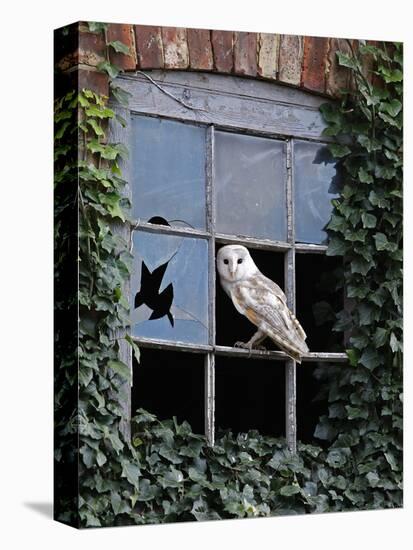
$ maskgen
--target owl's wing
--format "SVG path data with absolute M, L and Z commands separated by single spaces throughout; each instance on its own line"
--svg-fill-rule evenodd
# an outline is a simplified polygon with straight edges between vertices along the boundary
M 235 286 L 232 298 L 234 302 L 247 318 L 269 337 L 282 349 L 293 358 L 301 363 L 301 356 L 309 351 L 305 341 L 306 335 L 300 324 L 287 305 L 285 295 L 278 285 L 259 273 Z

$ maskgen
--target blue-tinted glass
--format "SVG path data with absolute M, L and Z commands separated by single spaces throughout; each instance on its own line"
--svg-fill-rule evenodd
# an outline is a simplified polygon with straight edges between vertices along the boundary
M 222 233 L 278 240 L 286 240 L 286 171 L 285 148 L 283 142 L 265 138 L 221 132 L 217 131 L 215 135 L 215 185 L 216 193 L 217 231 Z
M 135 230 L 133 240 L 134 270 L 131 278 L 132 312 L 132 334 L 136 336 L 192 343 L 208 343 L 208 257 L 207 250 L 208 246 L 205 240 L 188 237 L 161 235 Z
M 154 217 L 159 216 L 167 220 L 170 224 L 203 229 L 206 223 L 205 188 L 205 164 L 206 132 L 205 128 L 173 121 L 143 116 L 133 116 L 132 121 L 132 158 L 133 216 L 147 222 Z
M 332 210 L 331 200 L 338 196 L 339 184 L 339 177 L 337 173 L 335 162 L 326 145 L 300 141 L 294 141 L 294 178 L 295 200 L 295 237 L 297 242 L 320 244 L 326 241 L 327 235 L 324 229 L 331 216 Z

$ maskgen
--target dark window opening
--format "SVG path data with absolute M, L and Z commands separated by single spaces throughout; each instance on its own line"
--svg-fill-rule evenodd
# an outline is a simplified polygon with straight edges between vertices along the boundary
M 255 429 L 264 435 L 279 437 L 285 437 L 285 367 L 282 361 L 253 360 L 233 358 L 216 357 L 216 430 L 230 429 L 234 433 L 243 433 Z
M 314 432 L 320 418 L 323 414 L 327 414 L 328 404 L 327 399 L 319 396 L 320 388 L 320 381 L 313 375 L 317 365 L 304 362 L 302 366 L 297 366 L 296 375 L 296 399 L 297 421 L 297 439 L 305 443 L 310 443 L 314 442 Z
M 217 272 L 216 289 L 216 344 L 233 347 L 236 341 L 240 341 L 247 342 L 256 331 L 258 329 L 247 318 L 239 313 L 235 308 L 230 297 L 225 292 L 222 288 L 219 279 L 219 275 Z M 261 250 L 255 250 L 250 248 L 249 250 L 254 261 L 263 274 L 275 282 L 284 290 L 284 254 Z M 265 339 L 263 345 L 268 349 L 278 350 L 279 348 L 269 339 Z M 216 247 L 216 253 L 217 253 L 223 244 Z
M 204 433 L 204 425 L 203 401 L 204 397 L 204 356 L 200 354 L 167 351 L 141 348 L 141 363 L 133 362 L 132 416 L 138 408 L 142 408 L 154 414 L 161 420 L 177 417 L 178 422 L 188 421 L 194 433 Z
M 341 264 L 339 259 L 323 255 L 309 254 L 296 254 L 296 315 L 307 335 L 307 341 L 310 351 L 329 352 L 343 352 L 343 333 L 331 331 L 335 321 L 335 313 L 343 308 L 343 291 L 336 289 L 342 276 Z

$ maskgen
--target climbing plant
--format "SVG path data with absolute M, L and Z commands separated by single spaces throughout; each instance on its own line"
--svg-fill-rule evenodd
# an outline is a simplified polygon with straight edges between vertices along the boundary
M 321 418 L 314 436 L 329 441 L 340 452 L 341 462 L 348 463 L 349 473 L 353 471 L 354 483 L 350 497 L 355 506 L 363 505 L 366 499 L 365 488 L 369 488 L 369 497 L 380 507 L 388 499 L 396 505 L 401 505 L 402 431 L 402 282 L 402 184 L 403 148 L 402 119 L 403 69 L 402 44 L 383 44 L 379 46 L 361 45 L 358 52 L 337 54 L 339 64 L 349 69 L 352 79 L 352 89 L 343 94 L 340 102 L 325 104 L 321 109 L 328 126 L 324 133 L 340 141 L 329 148 L 343 170 L 345 183 L 340 198 L 334 202 L 334 212 L 328 226 L 330 238 L 327 254 L 344 257 L 344 273 L 342 279 L 348 307 L 338 313 L 335 330 L 351 330 L 348 353 L 350 367 L 345 369 L 320 366 L 317 376 L 326 383 L 324 392 L 329 402 L 328 414 Z M 366 64 L 373 67 L 367 72 Z
M 402 48 L 397 44 L 388 49 L 363 45 L 357 54 L 338 54 L 339 62 L 353 74 L 353 86 L 338 103 L 322 107 L 328 126 L 325 133 L 339 140 L 330 149 L 341 164 L 347 179 L 328 228 L 331 234 L 328 254 L 343 256 L 345 291 L 352 304 L 337 314 L 336 331 L 353 327 L 348 349 L 349 366 L 320 366 L 317 373 L 329 402 L 328 414 L 319 420 L 313 445 L 299 444 L 296 456 L 286 450 L 285 440 L 263 436 L 254 430 L 246 434 L 219 433 L 213 448 L 185 422 L 179 425 L 175 419 L 160 421 L 146 410 L 135 411 L 131 424 L 132 437 L 125 436 L 122 398 L 131 373 L 120 357 L 120 344 L 125 338 L 139 358 L 139 351 L 127 334 L 129 322 L 128 300 L 123 291 L 130 274 L 132 256 L 127 243 L 114 228 L 127 222 L 128 201 L 123 197 L 120 161 L 128 153 L 123 145 L 108 140 L 107 121 L 122 124 L 103 97 L 90 90 L 71 91 L 55 102 L 55 264 L 56 332 L 55 404 L 56 516 L 59 520 L 84 527 L 257 516 L 401 506 L 401 410 L 402 388 L 401 355 L 401 123 Z M 123 52 L 121 44 L 108 43 L 107 60 L 99 68 L 114 79 L 118 70 L 109 63 L 109 48 Z M 362 63 L 367 55 L 377 61 L 373 84 Z M 91 23 L 91 31 L 105 32 L 105 25 Z M 125 102 L 127 98 L 122 91 L 113 87 L 112 93 Z

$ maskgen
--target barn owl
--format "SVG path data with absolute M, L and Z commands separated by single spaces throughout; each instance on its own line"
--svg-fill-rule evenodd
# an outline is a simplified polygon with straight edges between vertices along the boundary
M 301 325 L 287 306 L 285 294 L 277 284 L 263 275 L 255 264 L 247 248 L 241 245 L 226 245 L 219 250 L 217 256 L 217 266 L 222 287 L 231 299 L 237 311 L 245 316 L 258 327 L 258 330 L 247 343 L 236 341 L 235 346 L 249 349 L 258 348 L 260 343 L 267 337 L 271 338 L 286 354 L 300 363 L 303 355 L 309 352 L 307 344 L 305 343 L 306 335 Z

